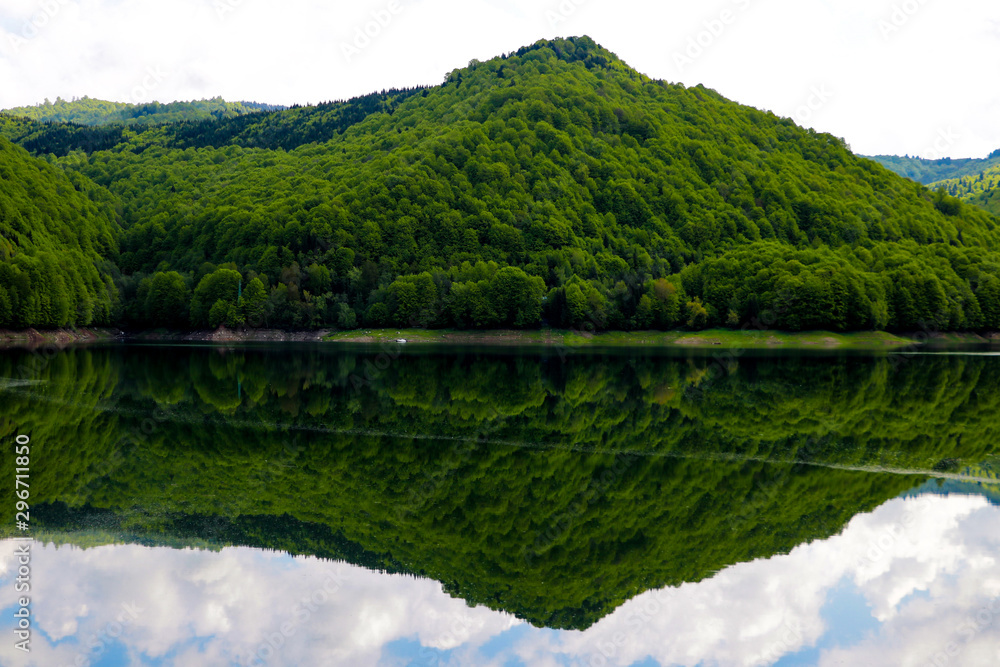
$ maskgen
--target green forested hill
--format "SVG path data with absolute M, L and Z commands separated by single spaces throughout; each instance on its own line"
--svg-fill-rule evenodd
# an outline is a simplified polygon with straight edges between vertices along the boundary
M 151 146 L 181 148 L 221 147 L 231 145 L 260 148 L 290 150 L 305 144 L 326 141 L 372 114 L 383 112 L 391 113 L 401 101 L 423 89 L 383 91 L 345 101 L 323 103 L 315 106 L 280 109 L 258 105 L 262 109 L 255 113 L 220 117 L 212 116 L 195 116 L 175 122 L 157 124 L 156 128 L 130 128 L 122 121 L 87 127 L 73 123 L 46 123 L 28 118 L 0 114 L 0 134 L 37 154 L 64 157 L 76 150 L 88 153 L 113 149 L 128 141 L 130 150 L 140 152 Z M 136 137 L 135 129 L 143 132 Z
M 788 119 L 734 103 L 703 87 L 686 88 L 642 76 L 586 37 L 544 42 L 453 72 L 435 88 L 385 92 L 349 102 L 206 122 L 144 128 L 52 126 L 0 119 L 0 131 L 40 155 L 51 154 L 108 189 L 122 205 L 121 269 L 126 321 L 136 326 L 237 324 L 295 326 L 405 325 L 480 327 L 553 325 L 604 328 L 739 326 L 760 321 L 782 328 L 1000 328 L 1000 231 L 997 219 L 942 193 L 936 194 L 851 153 L 840 139 L 797 127 Z
M 948 180 L 943 180 L 930 186 L 934 188 L 942 188 L 952 196 L 985 209 L 995 215 L 1000 215 L 1000 166 L 993 166 L 976 174 Z
M 69 123 L 88 126 L 97 126 L 117 123 L 138 125 L 229 118 L 265 110 L 269 111 L 283 108 L 270 105 L 247 102 L 226 102 L 221 98 L 164 104 L 157 102 L 140 104 L 112 102 L 84 97 L 70 102 L 59 98 L 53 103 L 48 101 L 34 106 L 20 107 L 1 110 L 7 116 L 28 118 L 35 121 Z
M 996 150 L 985 159 L 967 158 L 958 159 L 946 158 L 932 160 L 917 157 L 888 155 L 872 156 L 868 158 L 877 162 L 893 172 L 923 184 L 930 185 L 945 180 L 963 178 L 969 176 L 975 176 L 987 169 L 1000 165 L 1000 150 Z
M 37 159 L 0 136 L 0 326 L 31 326 L 52 327 L 110 323 L 119 297 L 111 276 L 117 272 L 113 263 L 117 253 L 118 217 L 110 195 L 78 173 L 66 172 Z

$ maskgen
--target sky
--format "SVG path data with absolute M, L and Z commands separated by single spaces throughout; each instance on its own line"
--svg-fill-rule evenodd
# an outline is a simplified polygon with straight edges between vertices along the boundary
M 716 0 L 698 3 L 678 0 L 208 0 L 5 0 L 0 5 L 0 109 L 83 96 L 129 102 L 189 100 L 216 97 L 290 105 L 348 98 L 385 88 L 440 84 L 447 73 L 475 59 L 485 60 L 546 38 L 586 34 L 650 77 L 692 85 L 701 83 L 738 102 L 768 110 L 845 139 L 858 154 L 914 154 L 926 157 L 983 157 L 1000 146 L 1000 90 L 993 84 L 1000 61 L 1000 5 L 993 0 Z
M 56 667 L 62 665 L 216 667 L 220 665 L 342 665 L 390 667 L 510 666 L 557 667 L 715 666 L 720 667 L 878 665 L 995 665 L 1000 641 L 1000 509 L 979 495 L 927 495 L 891 500 L 872 512 L 855 516 L 839 535 L 794 548 L 789 554 L 731 566 L 710 579 L 637 596 L 582 633 L 537 629 L 508 615 L 450 597 L 435 581 L 368 571 L 360 567 L 245 548 L 227 548 L 216 552 L 120 545 L 87 549 L 34 545 L 31 557 L 34 630 L 30 656 L 18 652 L 11 641 L 0 642 L 0 664 L 16 667 Z M 11 635 L 13 614 L 14 542 L 0 542 L 0 632 Z

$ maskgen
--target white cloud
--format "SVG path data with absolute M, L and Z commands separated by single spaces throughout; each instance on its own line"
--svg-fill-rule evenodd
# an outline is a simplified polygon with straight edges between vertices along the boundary
M 1000 64 L 1000 6 L 984 0 L 841 0 L 720 0 L 712 4 L 641 0 L 366 0 L 359 2 L 304 0 L 175 0 L 167 4 L 135 0 L 8 0 L 0 11 L 0 108 L 29 104 L 57 96 L 170 101 L 215 96 L 289 104 L 344 98 L 385 88 L 439 83 L 447 72 L 475 58 L 483 60 L 547 37 L 587 33 L 648 75 L 693 85 L 700 82 L 739 102 L 768 109 L 846 138 L 858 152 L 930 153 L 939 132 L 950 131 L 960 137 L 944 151 L 955 156 L 981 156 L 1000 146 L 1000 130 L 995 121 L 1000 96 L 986 74 Z M 371 42 L 349 59 L 343 52 L 373 20 Z M 799 113 L 818 86 L 834 93 L 804 118 Z M 678 69 L 676 58 L 692 41 L 705 44 L 692 64 Z
M 225 549 L 218 553 L 135 546 L 109 546 L 86 550 L 35 546 L 31 562 L 36 583 L 32 599 L 37 625 L 57 646 L 48 643 L 36 632 L 31 659 L 47 667 L 73 663 L 80 652 L 94 659 L 102 652 L 87 650 L 124 613 L 122 640 L 144 665 L 180 651 L 167 665 L 219 665 L 262 652 L 268 665 L 330 664 L 327 657 L 336 656 L 336 664 L 374 665 L 388 641 L 416 637 L 426 646 L 449 648 L 467 643 L 478 644 L 512 626 L 514 618 L 485 609 L 469 609 L 464 602 L 443 594 L 439 583 L 402 576 L 391 576 L 312 558 L 294 558 L 243 548 Z M 0 664 L 17 657 L 7 641 L 0 645 Z M 0 560 L 9 568 L 14 545 L 3 543 Z M 205 650 L 195 644 L 208 639 Z M 2 583 L 5 590 L 12 587 L 6 579 Z M 13 604 L 7 595 L 1 604 Z
M 798 547 L 791 554 L 734 566 L 709 580 L 670 591 L 648 593 L 627 603 L 585 633 L 534 646 L 540 655 L 559 650 L 586 660 L 597 652 L 608 658 L 608 665 L 628 665 L 650 656 L 663 665 L 709 665 L 744 666 L 772 664 L 781 657 L 815 646 L 830 630 L 822 613 L 830 592 L 845 580 L 853 582 L 869 603 L 874 617 L 883 624 L 877 637 L 862 646 L 824 655 L 824 664 L 899 665 L 898 655 L 915 654 L 923 658 L 957 640 L 953 630 L 959 623 L 942 622 L 936 613 L 924 623 L 915 624 L 929 603 L 911 597 L 924 590 L 931 596 L 931 604 L 954 608 L 956 619 L 996 600 L 1000 613 L 999 589 L 991 584 L 1000 576 L 1000 566 L 986 554 L 996 553 L 1000 532 L 991 529 L 1000 518 L 1000 510 L 978 497 L 956 496 L 947 498 L 927 496 L 920 499 L 892 500 L 872 514 L 856 516 L 838 537 Z M 995 652 L 1000 646 L 1000 638 L 995 630 L 981 633 L 976 642 Z M 900 635 L 911 636 L 918 648 L 897 642 Z
M 772 664 L 780 658 L 823 644 L 819 664 L 909 665 L 924 667 L 942 655 L 948 666 L 993 664 L 1000 647 L 1000 509 L 975 496 L 928 497 L 892 500 L 871 514 L 857 515 L 839 536 L 797 547 L 790 554 L 730 567 L 707 581 L 640 595 L 584 632 L 558 632 L 524 627 L 488 662 L 501 665 L 514 656 L 531 665 L 629 665 L 649 657 L 664 665 L 750 666 Z M 45 634 L 35 634 L 31 664 L 50 666 L 73 663 L 77 654 L 109 634 L 120 634 L 136 664 L 165 664 L 218 666 L 259 652 L 269 665 L 334 664 L 379 665 L 386 645 L 398 640 L 415 640 L 423 647 L 454 651 L 449 664 L 464 665 L 484 662 L 478 649 L 516 625 L 512 617 L 483 608 L 471 608 L 444 593 L 437 582 L 375 573 L 356 567 L 241 548 L 210 552 L 127 546 L 81 549 L 36 546 L 32 558 L 35 623 Z M 837 645 L 845 618 L 828 618 L 830 596 L 847 582 L 868 603 L 873 631 L 852 646 Z M 11 606 L 12 542 L 0 543 L 0 607 Z M 0 664 L 18 664 L 11 643 L 0 643 Z

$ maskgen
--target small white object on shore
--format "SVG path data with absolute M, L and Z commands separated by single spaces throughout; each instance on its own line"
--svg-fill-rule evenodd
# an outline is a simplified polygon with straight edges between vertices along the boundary
M 407 343 L 407 340 L 405 339 L 397 339 L 396 342 L 399 343 L 403 344 Z

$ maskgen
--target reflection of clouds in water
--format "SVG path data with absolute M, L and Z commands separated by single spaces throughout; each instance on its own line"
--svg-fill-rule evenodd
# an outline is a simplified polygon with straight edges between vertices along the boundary
M 470 609 L 465 602 L 442 594 L 440 583 L 403 576 L 388 576 L 355 567 L 308 558 L 291 558 L 245 548 L 226 549 L 219 553 L 141 547 L 129 545 L 88 549 L 35 547 L 32 563 L 37 584 L 33 601 L 37 624 L 56 645 L 37 634 L 31 657 L 39 666 L 73 664 L 79 652 L 89 655 L 88 646 L 120 612 L 122 601 L 142 609 L 122 633 L 122 640 L 136 655 L 135 664 L 158 663 L 199 666 L 239 664 L 270 642 L 280 648 L 263 650 L 267 665 L 376 664 L 385 644 L 402 637 L 416 637 L 425 645 L 446 648 L 463 644 L 480 644 L 511 626 L 513 618 L 485 609 Z M 0 664 L 25 664 L 6 642 L 0 644 Z M 12 544 L 4 544 L 2 558 L 4 577 L 11 566 Z M 324 585 L 331 593 L 322 596 Z M 3 606 L 11 603 L 4 595 Z
M 220 665 L 246 658 L 263 647 L 267 665 L 386 665 L 386 645 L 406 639 L 440 651 L 455 650 L 442 664 L 501 664 L 516 657 L 531 665 L 628 665 L 650 657 L 665 665 L 763 665 L 818 645 L 820 665 L 928 665 L 938 658 L 948 665 L 996 665 L 1000 646 L 1000 566 L 996 558 L 1000 536 L 1000 510 L 976 496 L 925 497 L 893 500 L 872 513 L 855 517 L 840 536 L 796 548 L 791 554 L 730 567 L 710 580 L 639 596 L 585 632 L 557 632 L 524 628 L 505 637 L 486 657 L 478 648 L 512 628 L 512 618 L 447 596 L 436 582 L 370 572 L 361 568 L 240 548 L 226 549 L 219 553 L 126 546 L 81 549 L 36 546 L 32 559 L 36 624 L 46 635 L 35 634 L 31 665 L 69 665 L 122 615 L 123 602 L 141 610 L 119 629 L 134 664 Z M 831 592 L 843 581 L 852 582 L 882 627 L 851 647 L 837 648 L 841 620 L 826 613 Z M 0 545 L 2 606 L 11 606 L 12 543 Z M 0 643 L 0 663 L 20 665 L 10 642 Z
M 919 635 L 923 649 L 915 665 L 925 666 L 933 653 L 955 640 L 957 623 L 939 623 L 934 603 L 972 614 L 996 595 L 988 582 L 1000 580 L 1000 569 L 992 556 L 1000 539 L 1000 511 L 979 496 L 925 497 L 891 500 L 873 513 L 856 516 L 839 536 L 795 548 L 789 555 L 737 565 L 702 583 L 683 585 L 667 597 L 656 614 L 643 614 L 643 607 L 658 595 L 652 592 L 632 600 L 584 634 L 563 636 L 557 644 L 534 647 L 541 652 L 560 650 L 579 656 L 591 651 L 613 655 L 607 664 L 626 665 L 649 656 L 666 665 L 720 664 L 725 665 L 763 665 L 821 643 L 836 645 L 838 619 L 825 619 L 823 612 L 830 592 L 844 579 L 853 582 L 882 626 L 878 637 L 865 641 L 855 650 L 874 655 L 869 645 L 887 650 L 879 659 L 868 659 L 851 651 L 823 652 L 821 664 L 884 665 L 903 664 L 889 647 L 902 636 Z M 930 609 L 929 622 L 915 630 L 909 623 Z M 1000 648 L 996 633 L 982 633 L 982 642 Z M 615 634 L 628 636 L 625 642 L 615 642 Z M 953 661 L 947 664 L 986 664 Z M 917 596 L 923 590 L 930 599 Z

